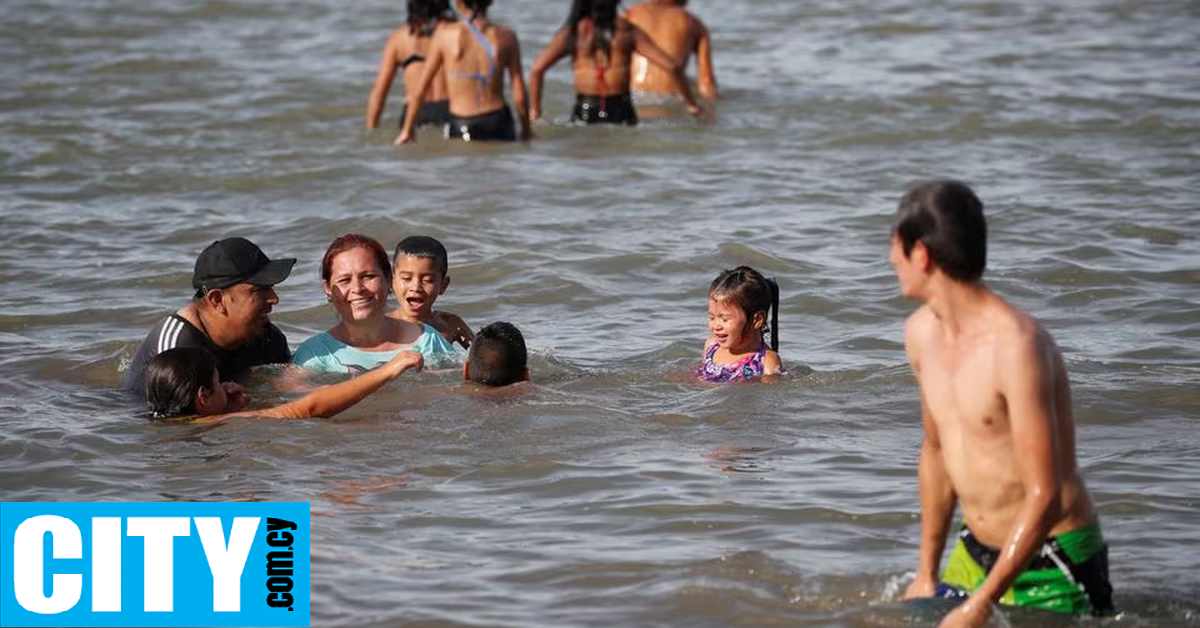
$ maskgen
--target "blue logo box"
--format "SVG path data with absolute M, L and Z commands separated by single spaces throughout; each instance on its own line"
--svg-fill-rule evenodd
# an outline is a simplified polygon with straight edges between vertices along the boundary
M 237 626 L 306 627 L 310 622 L 310 512 L 308 503 L 237 502 L 209 503 L 57 503 L 4 502 L 0 504 L 0 627 L 233 627 Z

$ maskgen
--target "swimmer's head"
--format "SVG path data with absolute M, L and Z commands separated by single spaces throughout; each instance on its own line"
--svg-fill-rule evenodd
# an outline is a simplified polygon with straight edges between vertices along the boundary
M 376 239 L 360 234 L 346 234 L 335 239 L 328 248 L 322 260 L 320 270 L 322 280 L 327 283 L 331 280 L 333 263 L 339 255 L 348 251 L 361 248 L 367 251 L 377 267 L 378 272 L 384 277 L 387 283 L 391 284 L 392 272 L 392 267 L 385 249 Z
M 436 300 L 449 286 L 447 250 L 437 239 L 427 236 L 411 236 L 402 240 L 395 249 L 392 271 L 392 290 L 400 306 L 401 318 L 414 322 L 426 322 L 431 317 Z
M 905 258 L 909 258 L 918 243 L 925 249 L 932 264 L 950 278 L 962 282 L 973 282 L 981 279 L 986 263 L 986 223 L 981 202 L 970 187 L 958 181 L 950 180 L 937 180 L 920 184 L 911 188 L 901 200 L 892 228 L 893 238 L 902 250 Z
M 778 350 L 778 286 L 774 281 L 766 278 L 759 272 L 748 266 L 740 266 L 732 270 L 725 270 L 711 282 L 708 296 L 711 303 L 722 303 L 736 308 L 744 314 L 745 322 L 741 333 L 746 334 L 756 331 L 760 340 L 769 332 L 771 339 L 770 346 L 772 350 Z M 768 326 L 768 315 L 772 315 L 771 324 Z
M 407 4 L 408 16 L 408 23 L 411 34 L 429 36 L 439 20 L 447 17 L 451 14 L 448 0 L 408 0 Z
M 487 10 L 492 5 L 492 0 L 456 0 L 460 8 L 460 13 L 464 13 L 470 18 L 486 16 Z
M 498 387 L 529 380 L 527 349 L 523 336 L 517 327 L 507 322 L 495 322 L 480 329 L 471 345 L 468 357 L 463 368 L 464 379 L 485 386 Z
M 430 259 L 443 277 L 448 273 L 448 255 L 445 246 L 435 238 L 428 236 L 410 236 L 400 241 L 395 248 L 393 259 L 393 264 L 398 263 L 402 257 L 411 257 Z
M 614 35 L 620 0 L 575 0 L 568 16 L 567 25 L 573 29 L 577 28 L 582 20 L 590 19 L 594 25 L 594 33 L 588 46 L 592 51 L 603 50 L 611 53 L 611 42 Z
M 209 352 L 199 347 L 176 347 L 157 354 L 149 362 L 145 370 L 146 397 L 154 419 L 164 419 L 181 416 L 200 414 L 212 414 L 223 412 L 227 403 L 224 390 L 219 381 L 217 366 Z

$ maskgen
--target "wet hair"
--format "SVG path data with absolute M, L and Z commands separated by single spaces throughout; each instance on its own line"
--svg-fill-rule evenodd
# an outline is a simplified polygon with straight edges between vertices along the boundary
M 740 266 L 732 270 L 726 270 L 719 274 L 710 284 L 709 299 L 728 301 L 742 310 L 746 317 L 747 329 L 753 324 L 755 314 L 762 313 L 764 322 L 763 335 L 770 333 L 770 349 L 778 351 L 778 314 L 779 292 L 777 281 L 767 278 L 749 266 Z M 770 317 L 770 324 L 766 324 L 768 313 Z
M 492 323 L 480 329 L 472 342 L 468 357 L 468 374 L 471 381 L 482 385 L 495 387 L 504 386 L 523 380 L 527 371 L 527 348 L 522 334 L 519 329 L 510 323 L 501 321 Z
M 376 239 L 360 234 L 347 234 L 337 238 L 330 244 L 321 262 L 320 271 L 322 280 L 328 282 L 332 276 L 332 264 L 335 258 L 342 253 L 359 248 L 366 249 L 372 256 L 376 264 L 390 286 L 392 275 L 392 267 L 385 249 Z
M 443 277 L 448 274 L 448 259 L 447 250 L 441 242 L 431 236 L 410 236 L 400 241 L 396 247 L 393 258 L 393 265 L 403 256 L 434 259 Z
M 956 180 L 937 180 L 919 184 L 911 188 L 901 200 L 893 225 L 892 233 L 899 238 L 906 259 L 918 241 L 924 244 L 934 265 L 950 278 L 962 282 L 972 282 L 980 279 L 986 266 L 986 223 L 983 212 L 983 205 L 970 187 Z
M 217 371 L 216 362 L 208 351 L 200 347 L 186 346 L 172 348 L 155 355 L 147 364 L 145 375 L 147 401 L 154 420 L 196 414 L 195 402 L 197 394 L 201 389 L 211 388 Z
M 415 35 L 430 36 L 440 19 L 448 19 L 453 15 L 449 5 L 449 0 L 408 0 L 407 5 L 408 17 L 407 22 L 410 34 Z
M 485 17 L 488 9 L 492 3 L 492 0 L 462 0 L 463 4 L 467 7 L 470 12 L 468 18 L 473 19 L 476 17 Z
M 573 33 L 577 34 L 579 24 L 584 20 L 590 18 L 594 25 L 588 44 L 589 52 L 593 54 L 597 51 L 602 50 L 607 54 L 611 54 L 612 41 L 615 35 L 617 14 L 620 0 L 574 0 L 566 24 Z

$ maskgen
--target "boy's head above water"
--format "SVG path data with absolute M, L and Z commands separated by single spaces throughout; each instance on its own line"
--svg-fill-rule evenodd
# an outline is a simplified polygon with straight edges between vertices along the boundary
M 447 250 L 437 239 L 427 236 L 411 236 L 400 241 L 395 250 L 392 272 L 392 288 L 399 305 L 399 311 L 403 318 L 416 322 L 427 322 L 431 316 L 434 304 L 439 296 L 444 293 L 449 283 Z
M 485 386 L 498 387 L 529 380 L 527 349 L 523 336 L 518 328 L 508 322 L 495 322 L 480 329 L 476 335 L 463 368 L 464 379 Z
M 219 381 L 218 368 L 213 358 L 205 349 L 197 347 L 177 347 L 162 352 L 153 357 L 147 365 L 145 379 L 148 404 L 155 420 L 190 415 L 213 415 L 241 409 L 245 399 L 231 400 L 225 385 Z

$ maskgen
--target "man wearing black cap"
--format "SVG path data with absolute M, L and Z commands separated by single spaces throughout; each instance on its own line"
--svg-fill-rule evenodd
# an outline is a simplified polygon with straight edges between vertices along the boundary
M 144 373 L 147 363 L 158 353 L 175 347 L 188 346 L 203 347 L 214 356 L 222 378 L 236 378 L 247 369 L 255 365 L 290 362 L 291 356 L 287 341 L 283 333 L 269 321 L 268 315 L 278 299 L 273 287 L 287 278 L 296 260 L 292 258 L 271 260 L 253 243 L 243 238 L 234 237 L 214 242 L 201 253 L 196 261 L 192 282 L 195 293 L 191 303 L 169 316 L 152 329 L 138 350 L 122 379 L 122 387 L 145 395 Z

